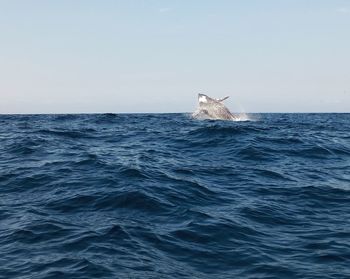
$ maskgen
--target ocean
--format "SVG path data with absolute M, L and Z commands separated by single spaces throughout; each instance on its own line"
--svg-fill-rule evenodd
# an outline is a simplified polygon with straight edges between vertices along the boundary
M 232 122 L 228 121 L 194 120 L 187 114 L 87 114 L 83 115 L 0 115 L 0 278 L 216 278 L 350 278 L 350 114 L 250 114 L 250 121 Z

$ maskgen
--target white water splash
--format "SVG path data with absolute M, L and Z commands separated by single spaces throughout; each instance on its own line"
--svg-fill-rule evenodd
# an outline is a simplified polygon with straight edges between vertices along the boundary
M 256 120 L 254 119 L 249 115 L 245 113 L 240 113 L 235 115 L 238 117 L 234 120 L 232 121 L 252 121 Z

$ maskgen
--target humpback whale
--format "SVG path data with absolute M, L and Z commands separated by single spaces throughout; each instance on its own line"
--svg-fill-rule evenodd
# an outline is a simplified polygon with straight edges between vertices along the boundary
M 237 120 L 238 118 L 229 111 L 222 102 L 228 98 L 229 98 L 229 96 L 219 99 L 215 99 L 208 96 L 204 94 L 198 94 L 198 98 L 199 106 L 197 110 L 191 116 L 197 119 L 202 119 L 225 120 Z

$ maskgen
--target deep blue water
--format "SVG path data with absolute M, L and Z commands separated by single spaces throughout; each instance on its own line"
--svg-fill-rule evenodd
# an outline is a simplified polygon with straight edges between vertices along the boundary
M 0 278 L 350 278 L 350 114 L 268 114 L 252 115 L 254 121 L 236 122 L 192 120 L 187 114 L 103 114 L 99 115 L 0 115 Z

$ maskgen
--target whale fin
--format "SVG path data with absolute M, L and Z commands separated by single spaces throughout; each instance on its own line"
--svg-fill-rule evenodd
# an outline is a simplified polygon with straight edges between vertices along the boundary
M 215 99 L 219 102 L 221 102 L 229 98 L 229 96 L 225 96 L 226 97 L 219 99 Z

